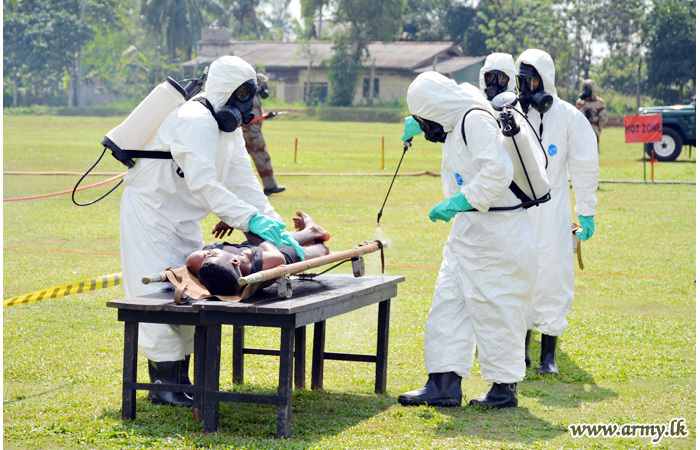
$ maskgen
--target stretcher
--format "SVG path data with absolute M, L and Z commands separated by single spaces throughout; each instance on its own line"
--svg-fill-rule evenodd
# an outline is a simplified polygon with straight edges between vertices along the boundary
M 301 279 L 309 279 L 321 274 L 311 274 L 303 273 L 308 270 L 331 264 L 338 263 L 321 273 L 326 272 L 346 262 L 351 262 L 354 277 L 362 277 L 365 273 L 364 259 L 363 255 L 379 251 L 381 255 L 381 267 L 384 274 L 384 255 L 383 250 L 389 245 L 379 240 L 373 241 L 363 241 L 360 245 L 345 251 L 332 252 L 327 255 L 254 273 L 238 279 L 238 284 L 244 288 L 239 295 L 232 296 L 212 295 L 193 273 L 185 267 L 174 269 L 169 268 L 162 272 L 142 278 L 142 284 L 148 284 L 162 282 L 170 282 L 175 288 L 174 302 L 178 304 L 186 303 L 190 300 L 217 299 L 229 302 L 238 302 L 249 299 L 258 289 L 276 284 L 278 298 L 283 299 L 290 298 L 293 294 L 291 277 L 296 276 Z

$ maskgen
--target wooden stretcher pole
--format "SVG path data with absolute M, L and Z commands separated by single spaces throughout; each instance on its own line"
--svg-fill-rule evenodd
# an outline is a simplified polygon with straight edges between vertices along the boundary
M 287 274 L 291 275 L 299 273 L 309 269 L 349 259 L 365 254 L 374 252 L 388 246 L 386 243 L 371 242 L 371 243 L 364 244 L 349 250 L 336 252 L 320 257 L 287 265 L 283 265 L 275 268 L 261 271 L 238 279 L 239 285 L 244 286 L 251 284 L 261 283 L 265 281 L 274 280 L 282 277 Z

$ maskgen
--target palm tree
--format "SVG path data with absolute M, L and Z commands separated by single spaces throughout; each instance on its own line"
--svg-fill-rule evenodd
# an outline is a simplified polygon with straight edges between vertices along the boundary
M 223 26 L 231 26 L 233 37 L 247 37 L 254 36 L 260 38 L 269 36 L 269 31 L 256 12 L 261 0 L 223 0 L 223 6 L 224 14 L 219 21 Z
M 143 0 L 141 12 L 151 34 L 165 44 L 173 60 L 181 55 L 184 60 L 189 60 L 192 56 L 196 39 L 203 27 L 207 24 L 204 17 L 203 12 L 219 15 L 224 12 L 216 1 L 212 0 Z

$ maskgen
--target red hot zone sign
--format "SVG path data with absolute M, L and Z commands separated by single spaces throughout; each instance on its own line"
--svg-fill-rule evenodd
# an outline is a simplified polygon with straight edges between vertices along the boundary
M 655 115 L 629 116 L 624 116 L 625 136 L 626 143 L 640 143 L 658 142 L 662 140 L 662 119 L 660 114 Z

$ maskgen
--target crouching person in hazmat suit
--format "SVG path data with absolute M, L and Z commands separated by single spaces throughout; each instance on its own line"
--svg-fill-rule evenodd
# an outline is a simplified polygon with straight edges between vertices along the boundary
M 555 359 L 557 340 L 568 324 L 567 317 L 573 307 L 574 293 L 574 259 L 572 253 L 572 227 L 568 172 L 576 199 L 575 212 L 583 229 L 577 233 L 580 240 L 587 240 L 593 235 L 595 210 L 597 203 L 595 192 L 598 186 L 599 172 L 596 136 L 585 116 L 572 105 L 558 98 L 555 83 L 555 66 L 549 54 L 537 49 L 528 49 L 516 60 L 517 81 L 520 105 L 534 128 L 538 131 L 548 158 L 547 177 L 551 186 L 551 201 L 528 210 L 536 234 L 539 251 L 539 264 L 537 280 L 528 317 L 528 332 L 526 338 L 526 351 L 530 345 L 531 330 L 535 327 L 541 332 L 541 356 L 539 374 L 559 374 Z M 530 362 L 529 354 L 526 352 L 526 364 Z
M 220 219 L 213 232 L 220 234 L 232 228 L 256 234 L 279 246 L 285 235 L 284 224 L 265 196 L 253 172 L 240 129 L 240 124 L 252 120 L 253 95 L 256 89 L 255 70 L 239 57 L 227 56 L 213 62 L 209 69 L 205 92 L 182 105 L 168 115 L 144 150 L 171 151 L 173 159 L 138 159 L 125 177 L 120 216 L 120 238 L 122 269 L 126 297 L 132 297 L 154 293 L 163 288 L 156 284 L 142 285 L 141 278 L 168 268 L 183 266 L 188 255 L 204 246 L 199 222 L 212 212 Z M 189 360 L 193 350 L 194 326 L 141 323 L 139 327 L 139 346 L 148 360 L 151 383 L 191 384 L 188 375 Z M 192 398 L 182 392 L 160 392 L 150 391 L 147 398 L 153 403 L 192 407 Z
M 433 221 L 455 219 L 443 253 L 443 259 L 436 283 L 432 305 L 426 324 L 424 351 L 428 380 L 423 388 L 400 394 L 398 400 L 401 405 L 460 406 L 462 402 L 461 380 L 470 376 L 476 348 L 484 380 L 494 383 L 488 393 L 470 401 L 470 405 L 501 408 L 518 406 L 517 383 L 525 377 L 523 354 L 526 329 L 525 316 L 536 276 L 537 249 L 530 221 L 522 208 L 506 211 L 488 211 L 492 207 L 507 207 L 519 205 L 520 201 L 509 189 L 515 171 L 502 141 L 496 120 L 490 115 L 488 102 L 477 88 L 470 86 L 460 87 L 453 81 L 435 72 L 427 72 L 417 77 L 408 89 L 407 100 L 409 110 L 420 127 L 420 131 L 411 131 L 411 117 L 407 119 L 404 142 L 422 131 L 428 140 L 444 143 L 441 177 L 445 199 L 428 214 Z

